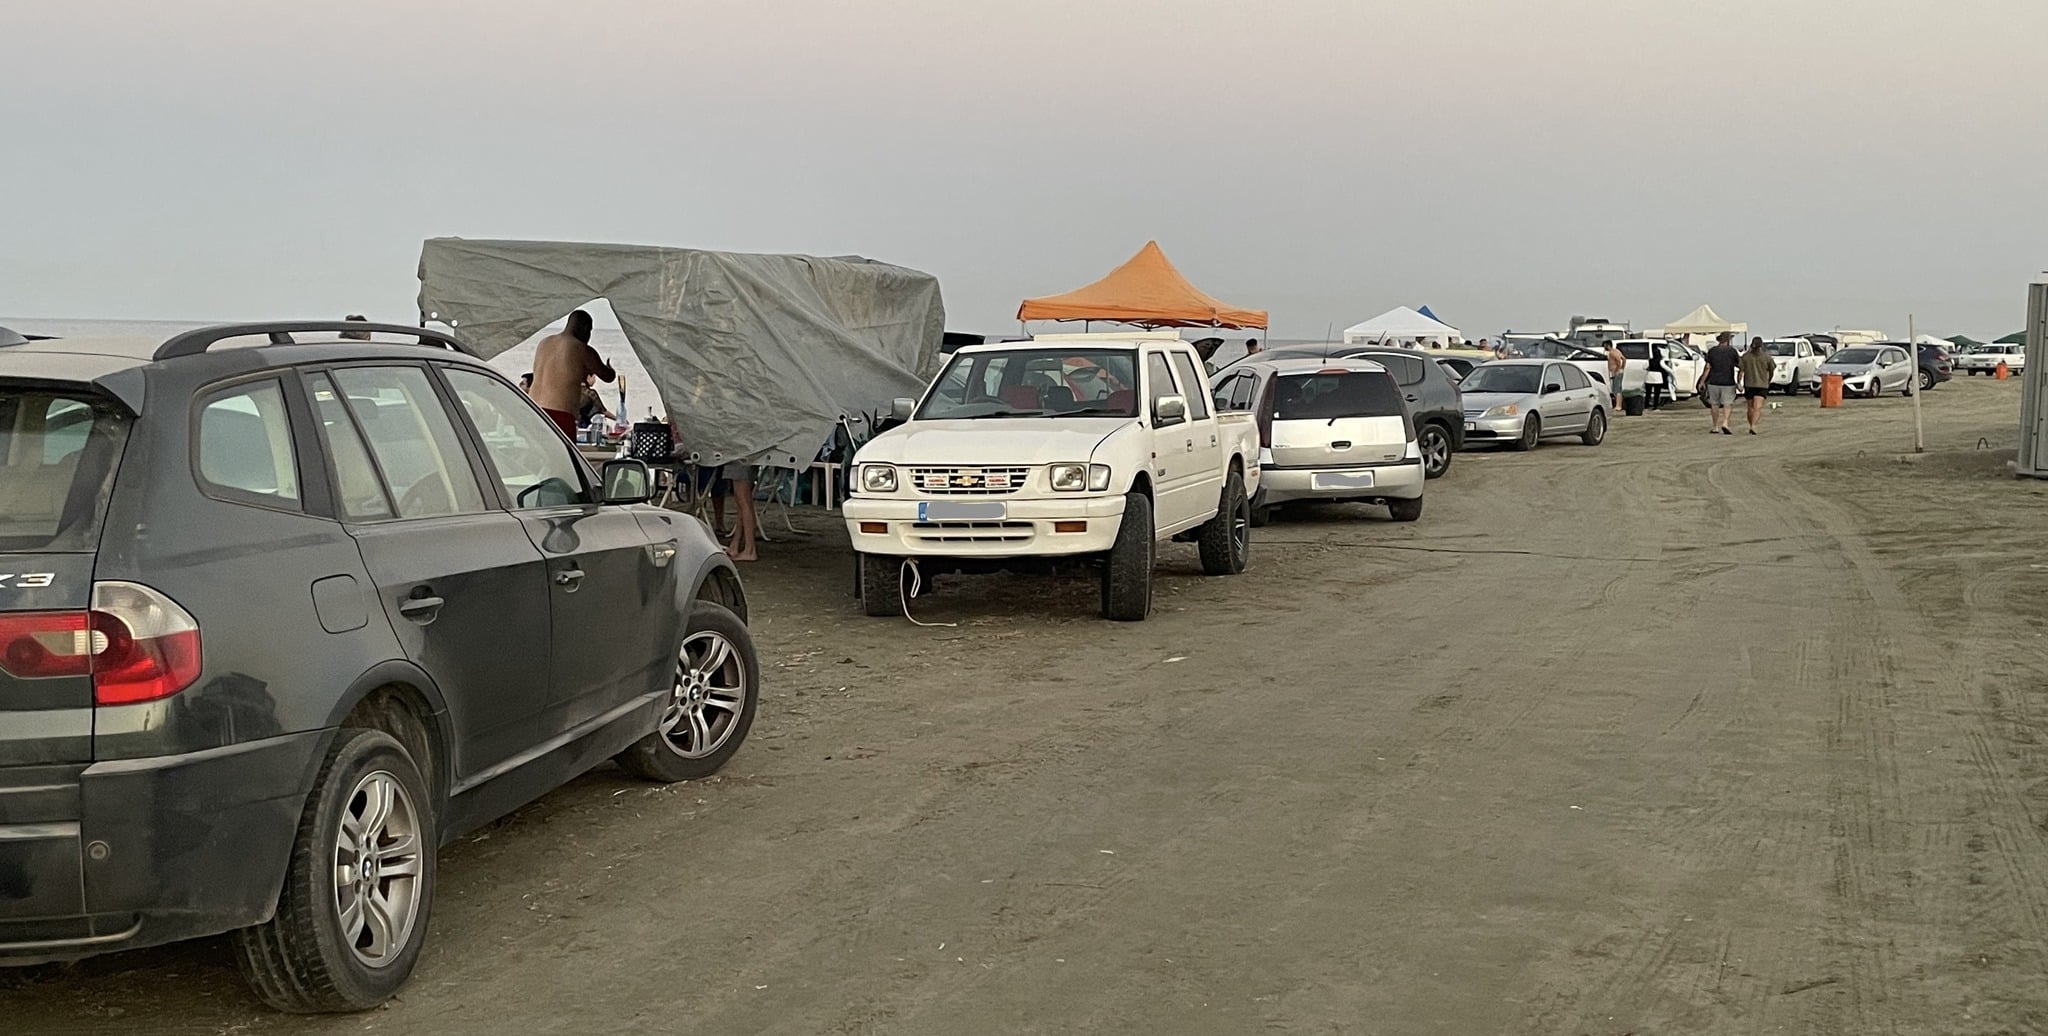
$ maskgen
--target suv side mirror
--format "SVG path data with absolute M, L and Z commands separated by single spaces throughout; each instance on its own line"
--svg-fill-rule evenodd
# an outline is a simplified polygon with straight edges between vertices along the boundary
M 892 400 L 891 409 L 891 416 L 897 419 L 907 421 L 912 417 L 916 406 L 916 400 L 908 397 L 899 397 Z
M 1153 409 L 1155 427 L 1165 427 L 1184 422 L 1186 418 L 1186 397 L 1176 395 L 1161 397 L 1155 401 Z
M 609 505 L 643 504 L 653 498 L 653 478 L 651 469 L 647 463 L 634 459 L 614 459 L 604 463 L 601 471 L 602 503 Z

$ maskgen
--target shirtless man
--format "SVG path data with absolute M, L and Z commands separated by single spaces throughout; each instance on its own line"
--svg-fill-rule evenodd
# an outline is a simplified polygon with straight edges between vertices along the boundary
M 551 417 L 573 442 L 576 436 L 577 412 L 587 378 L 593 375 L 607 383 L 615 381 L 616 373 L 589 344 L 593 321 L 585 311 L 577 310 L 569 315 L 564 332 L 544 338 L 536 348 L 531 398 Z

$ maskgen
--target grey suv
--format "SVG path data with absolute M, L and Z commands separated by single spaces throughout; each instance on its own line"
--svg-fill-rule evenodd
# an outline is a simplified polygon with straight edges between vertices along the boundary
M 420 955 L 434 898 L 436 847 L 533 799 L 608 758 L 657 782 L 711 775 L 742 745 L 756 710 L 758 672 L 740 579 L 700 521 L 647 505 L 647 467 L 614 460 L 596 478 L 548 418 L 507 381 L 437 331 L 380 325 L 318 322 L 210 327 L 162 341 L 19 341 L 0 348 L 0 964 L 37 963 L 232 931 L 242 972 L 266 1002 L 290 1011 L 359 1010 L 394 994 Z M 393 343 L 343 340 L 341 331 L 403 336 Z

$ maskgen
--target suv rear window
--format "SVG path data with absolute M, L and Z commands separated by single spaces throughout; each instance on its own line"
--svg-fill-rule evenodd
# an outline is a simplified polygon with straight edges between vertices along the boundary
M 1404 413 L 1402 399 L 1392 377 L 1384 373 L 1363 371 L 1284 374 L 1278 378 L 1274 393 L 1275 420 L 1318 420 L 1370 416 L 1400 416 Z
M 0 551 L 77 552 L 95 550 L 110 484 L 128 433 L 129 419 L 112 403 L 82 392 L 0 386 Z

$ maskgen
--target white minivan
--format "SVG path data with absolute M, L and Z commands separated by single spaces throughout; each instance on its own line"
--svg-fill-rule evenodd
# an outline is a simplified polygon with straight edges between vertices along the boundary
M 1363 359 L 1284 358 L 1240 363 L 1211 383 L 1218 411 L 1249 411 L 1256 416 L 1260 440 L 1260 486 L 1252 501 L 1252 525 L 1265 525 L 1276 507 L 1295 502 L 1366 502 L 1384 505 L 1395 522 L 1415 522 L 1422 514 L 1425 469 L 1414 423 L 1395 377 L 1380 363 Z

